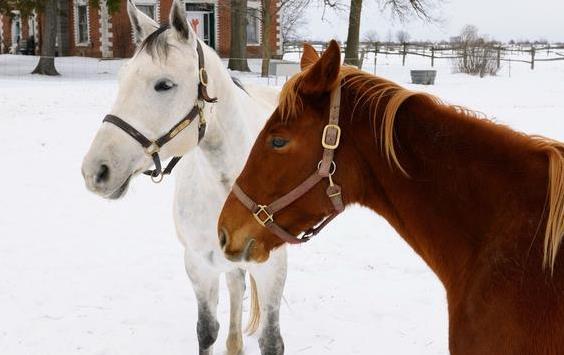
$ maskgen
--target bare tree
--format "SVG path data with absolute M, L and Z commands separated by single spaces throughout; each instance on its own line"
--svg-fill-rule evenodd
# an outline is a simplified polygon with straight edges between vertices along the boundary
M 391 11 L 392 15 L 397 16 L 400 20 L 404 20 L 409 16 L 414 14 L 420 18 L 429 21 L 434 20 L 430 14 L 431 2 L 436 0 L 381 0 L 381 4 L 383 5 L 383 9 L 388 9 Z
M 40 52 L 41 54 L 40 59 L 32 74 L 55 75 L 60 75 L 55 67 L 56 42 L 57 30 L 57 13 L 58 11 L 57 0 L 47 0 L 44 5 L 43 14 L 43 24 L 41 34 L 41 47 Z
M 429 21 L 433 20 L 428 10 L 431 6 L 431 2 L 439 1 L 441 0 L 377 0 L 382 6 L 382 11 L 389 10 L 393 16 L 397 17 L 402 21 L 411 15 L 415 15 L 424 20 Z M 354 65 L 359 65 L 358 55 L 359 51 L 359 38 L 360 22 L 362 6 L 362 0 L 351 0 L 350 4 L 349 23 L 345 56 L 345 62 Z M 331 0 L 324 0 L 326 3 Z
M 272 44 L 270 40 L 272 21 L 280 11 L 292 4 L 303 2 L 305 0 L 261 0 L 261 6 L 259 19 L 261 23 L 262 58 L 261 76 L 266 77 L 268 76 L 270 62 L 272 55 Z
M 380 38 L 377 32 L 373 30 L 369 30 L 371 31 L 367 31 L 364 35 L 364 36 L 363 40 L 366 42 L 373 43 L 379 42 Z
M 462 30 L 459 36 L 455 38 L 455 42 L 459 47 L 459 57 L 454 59 L 454 69 L 460 72 L 473 75 L 478 75 L 481 77 L 488 75 L 496 75 L 499 70 L 498 59 L 498 54 L 493 41 L 489 41 L 487 37 L 480 35 L 476 26 L 470 25 L 466 25 Z
M 231 14 L 230 60 L 229 58 L 228 68 L 232 70 L 245 71 L 250 71 L 247 60 L 247 0 L 232 0 L 230 10 Z
M 349 23 L 345 53 L 345 58 L 344 62 L 348 64 L 356 66 L 360 66 L 360 61 L 358 57 L 359 47 L 360 24 L 361 16 L 362 4 L 362 0 L 351 0 L 349 16 Z
M 283 41 L 285 42 L 299 39 L 299 35 L 298 28 L 303 27 L 307 24 L 306 13 L 306 8 L 309 4 L 311 0 L 293 0 L 295 1 L 288 2 L 281 12 L 281 29 Z
M 404 30 L 398 30 L 396 34 L 396 38 L 399 43 L 406 43 L 410 40 L 410 36 L 408 32 Z
M 468 45 L 479 40 L 479 36 L 478 29 L 475 25 L 471 25 L 469 24 L 464 26 L 460 33 L 458 37 L 459 42 L 463 45 Z

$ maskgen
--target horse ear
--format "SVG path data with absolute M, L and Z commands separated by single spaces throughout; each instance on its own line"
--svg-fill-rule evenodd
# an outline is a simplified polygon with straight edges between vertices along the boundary
M 195 33 L 191 30 L 186 17 L 186 12 L 184 2 L 180 0 L 173 0 L 171 11 L 169 16 L 169 20 L 172 28 L 178 35 L 179 39 L 184 40 L 195 39 Z
M 332 90 L 337 82 L 341 65 L 341 55 L 339 46 L 335 40 L 332 40 L 327 49 L 316 63 L 310 66 L 304 76 L 301 89 L 304 94 L 321 94 Z
M 142 12 L 137 9 L 133 3 L 132 0 L 128 0 L 127 5 L 127 10 L 130 21 L 133 31 L 135 44 L 138 45 L 148 36 L 153 32 L 158 29 L 159 26 L 157 22 L 150 18 Z
M 301 69 L 303 70 L 316 62 L 319 58 L 319 56 L 317 52 L 314 48 L 314 47 L 307 43 L 303 43 L 303 54 L 301 58 L 301 63 L 300 61 Z

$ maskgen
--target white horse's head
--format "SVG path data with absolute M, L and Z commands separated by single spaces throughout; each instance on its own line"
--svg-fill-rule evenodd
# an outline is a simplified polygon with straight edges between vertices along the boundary
M 159 27 L 157 23 L 141 12 L 129 0 L 128 12 L 138 49 L 135 54 L 120 71 L 118 94 L 110 113 L 124 121 L 152 141 L 164 135 L 180 121 L 193 108 L 198 96 L 199 71 L 196 34 L 187 23 L 184 5 L 180 0 L 174 0 L 170 14 L 170 27 Z M 116 199 L 125 194 L 130 178 L 149 168 L 154 162 L 140 144 L 123 130 L 111 123 L 105 122 L 98 131 L 82 164 L 82 172 L 88 189 L 106 198 Z M 174 156 L 181 156 L 198 144 L 198 124 L 197 119 L 160 149 L 160 158 L 164 160 Z

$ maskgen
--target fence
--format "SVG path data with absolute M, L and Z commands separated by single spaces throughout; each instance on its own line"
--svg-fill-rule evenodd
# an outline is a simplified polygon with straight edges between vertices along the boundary
M 434 68 L 436 60 L 449 59 L 462 59 L 467 57 L 467 48 L 450 43 L 438 44 L 398 43 L 362 42 L 359 47 L 359 56 L 361 65 L 368 53 L 374 53 L 374 69 L 378 60 L 378 55 L 397 55 L 402 57 L 402 65 L 405 65 L 407 56 L 417 56 L 429 58 L 430 66 Z M 564 61 L 564 45 L 560 44 L 556 45 L 547 44 L 539 45 L 509 45 L 491 44 L 491 49 L 497 52 L 497 64 L 499 69 L 502 62 L 516 62 L 529 64 L 533 71 L 535 67 L 535 63 L 539 62 L 556 61 Z M 289 42 L 284 44 L 284 53 L 297 53 L 301 54 L 303 42 Z M 315 47 L 323 51 L 326 45 L 326 42 L 308 42 Z M 546 54 L 544 58 L 539 58 L 537 54 L 542 52 Z M 522 56 L 518 59 L 511 57 L 516 54 L 521 54 Z M 524 55 L 530 59 L 522 59 Z

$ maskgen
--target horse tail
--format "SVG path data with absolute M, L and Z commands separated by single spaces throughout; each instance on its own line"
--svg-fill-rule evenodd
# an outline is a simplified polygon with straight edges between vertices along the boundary
M 548 156 L 549 163 L 547 195 L 548 213 L 544 244 L 544 252 L 543 267 L 550 268 L 552 273 L 554 270 L 554 266 L 559 247 L 564 236 L 564 144 L 558 142 L 550 141 L 544 148 Z
M 250 277 L 251 295 L 250 314 L 247 326 L 246 327 L 245 332 L 250 335 L 254 334 L 257 330 L 259 326 L 261 316 L 260 307 L 256 282 L 252 275 L 249 274 Z

